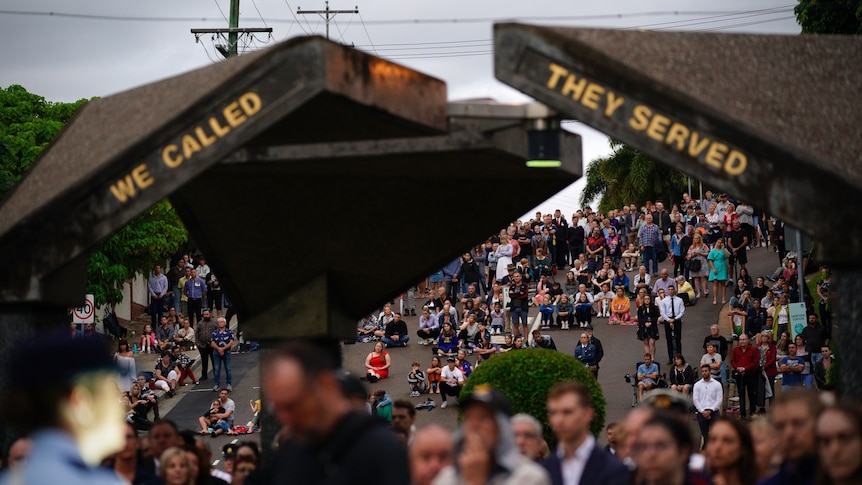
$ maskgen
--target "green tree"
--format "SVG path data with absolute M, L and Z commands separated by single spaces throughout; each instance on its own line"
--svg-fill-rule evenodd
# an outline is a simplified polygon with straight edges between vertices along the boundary
M 188 240 L 186 229 L 169 202 L 165 200 L 152 207 L 109 238 L 90 254 L 88 264 L 88 292 L 93 293 L 97 305 L 114 305 L 122 301 L 122 285 L 138 272 L 147 274 L 154 264 L 165 259 Z M 74 103 L 50 102 L 18 85 L 13 85 L 0 90 L 0 201 L 26 172 L 44 149 L 86 100 L 82 99 Z
M 656 162 L 646 155 L 615 140 L 610 140 L 612 155 L 594 160 L 589 164 L 586 174 L 586 185 L 582 193 L 580 203 L 584 205 L 597 198 L 601 198 L 598 209 L 601 213 L 633 203 L 641 206 L 648 200 L 663 200 L 669 210 L 670 204 L 680 200 L 685 188 L 685 177 L 679 172 L 665 165 Z
M 549 390 L 556 383 L 572 380 L 581 381 L 589 390 L 592 398 L 595 414 L 590 427 L 592 433 L 598 437 L 604 426 L 606 402 L 600 386 L 590 371 L 572 356 L 555 351 L 543 349 L 526 349 L 497 355 L 479 365 L 467 380 L 461 392 L 463 398 L 479 385 L 486 384 L 498 390 L 508 398 L 515 413 L 523 412 L 532 415 L 542 423 L 548 443 L 556 442 L 548 421 L 546 402 Z
M 858 0 L 800 0 L 794 10 L 798 24 L 802 27 L 802 33 L 835 34 L 858 35 L 862 34 L 862 1 Z

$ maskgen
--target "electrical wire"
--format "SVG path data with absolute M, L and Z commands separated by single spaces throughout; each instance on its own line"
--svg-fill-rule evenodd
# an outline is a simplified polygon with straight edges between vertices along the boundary
M 214 2 L 225 21 L 229 23 L 229 21 L 227 17 L 220 6 L 218 2 L 218 0 L 214 0 Z
M 256 4 L 255 0 L 252 0 L 252 3 L 254 8 L 258 14 L 262 22 L 265 27 L 268 27 L 266 21 L 262 15 Z
M 380 55 L 372 40 L 367 28 L 366 24 L 361 14 L 362 13 L 358 13 L 360 20 L 362 26 L 364 30 L 372 49 L 373 53 L 378 56 Z

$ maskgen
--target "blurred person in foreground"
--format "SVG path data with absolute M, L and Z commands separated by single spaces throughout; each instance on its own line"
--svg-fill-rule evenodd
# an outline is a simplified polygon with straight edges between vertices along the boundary
M 343 375 L 328 354 L 310 342 L 294 341 L 281 348 L 270 351 L 261 363 L 260 374 L 262 393 L 279 425 L 289 428 L 290 432 L 270 461 L 247 477 L 245 484 L 299 483 L 304 484 L 401 484 L 409 481 L 406 450 L 385 422 L 356 410 L 344 393 L 339 375 Z
M 552 429 L 558 440 L 557 448 L 542 464 L 548 472 L 554 485 L 571 484 L 582 485 L 628 484 L 630 477 L 629 470 L 614 456 L 597 445 L 595 438 L 590 431 L 590 425 L 595 414 L 590 393 L 584 384 L 577 381 L 565 381 L 557 384 L 550 389 L 548 400 L 548 418 Z
M 420 428 L 415 434 L 408 450 L 411 479 L 411 485 L 431 485 L 434 480 L 443 469 L 452 465 L 455 446 L 452 435 L 447 429 L 435 424 L 431 424 Z
M 95 485 L 124 483 L 113 472 L 96 467 L 105 457 L 122 449 L 125 444 L 124 413 L 118 400 L 117 371 L 107 348 L 100 339 L 73 339 L 66 333 L 38 335 L 11 345 L 5 370 L 9 391 L 3 402 L 2 415 L 15 418 L 8 423 L 33 439 L 32 449 L 26 462 L 12 473 L 7 472 L 0 476 L 0 484 L 80 484 Z M 52 359 L 33 359 L 39 355 L 50 355 Z
M 705 449 L 708 473 L 716 485 L 754 485 L 757 479 L 756 464 L 756 457 L 752 437 L 747 425 L 743 422 L 723 416 L 716 416 Z
M 539 461 L 547 457 L 545 451 L 547 448 L 543 438 L 543 429 L 541 424 L 534 416 L 524 413 L 520 413 L 513 416 L 510 421 L 515 437 L 515 444 L 523 455 L 535 461 Z
M 816 423 L 816 435 L 820 464 L 820 469 L 818 473 L 818 484 L 831 485 L 858 484 L 862 483 L 862 408 L 859 403 L 842 402 L 827 408 L 820 413 Z
M 815 430 L 816 418 L 822 408 L 818 395 L 812 391 L 800 388 L 793 388 L 778 395 L 771 409 L 770 419 L 777 432 L 779 444 L 784 460 L 777 473 L 758 483 L 762 485 L 782 485 L 786 484 L 803 485 L 814 485 L 817 467 L 816 442 Z
M 644 423 L 638 433 L 637 442 L 633 450 L 633 456 L 637 465 L 639 479 L 638 484 L 651 485 L 707 485 L 711 483 L 708 479 L 699 474 L 689 472 L 688 467 L 689 458 L 695 447 L 689 428 L 679 417 L 663 412 L 656 414 Z
M 434 481 L 434 485 L 467 485 L 492 483 L 496 485 L 541 485 L 550 484 L 549 478 L 543 468 L 521 454 L 515 445 L 515 440 L 510 423 L 512 412 L 509 402 L 501 393 L 487 386 L 482 385 L 478 387 L 461 402 L 462 414 L 462 424 L 456 435 L 456 451 L 453 465 L 443 470 Z

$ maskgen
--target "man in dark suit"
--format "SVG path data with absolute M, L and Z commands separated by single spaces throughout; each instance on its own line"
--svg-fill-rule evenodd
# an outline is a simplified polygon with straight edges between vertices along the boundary
M 548 418 L 552 429 L 558 440 L 557 448 L 542 464 L 548 472 L 553 485 L 569 484 L 588 485 L 629 484 L 630 471 L 614 456 L 597 446 L 595 439 L 590 431 L 590 424 L 595 414 L 589 391 L 581 382 L 569 381 L 556 384 L 549 393 L 548 404 Z

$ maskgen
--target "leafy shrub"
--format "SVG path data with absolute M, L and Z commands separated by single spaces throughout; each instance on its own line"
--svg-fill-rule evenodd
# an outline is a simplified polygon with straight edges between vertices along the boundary
M 603 431 L 605 416 L 605 400 L 600 386 L 589 370 L 573 357 L 556 351 L 541 349 L 525 349 L 497 355 L 479 365 L 467 380 L 460 395 L 465 396 L 480 384 L 488 384 L 503 393 L 509 400 L 515 413 L 523 412 L 532 415 L 542 423 L 545 431 L 545 438 L 548 443 L 555 442 L 548 420 L 546 403 L 549 390 L 556 383 L 572 380 L 576 380 L 585 384 L 591 393 L 595 415 L 590 427 L 592 433 L 597 436 Z

